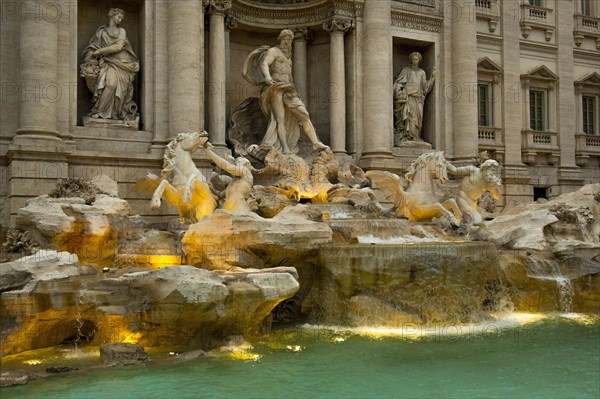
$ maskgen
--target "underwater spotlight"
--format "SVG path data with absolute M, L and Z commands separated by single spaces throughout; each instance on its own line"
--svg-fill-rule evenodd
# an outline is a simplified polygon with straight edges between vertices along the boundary
M 111 270 L 107 267 L 104 267 L 102 270 L 103 273 L 106 273 L 110 271 Z

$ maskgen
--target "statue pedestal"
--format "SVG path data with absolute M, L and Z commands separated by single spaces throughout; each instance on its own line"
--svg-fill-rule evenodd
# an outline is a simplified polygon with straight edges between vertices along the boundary
M 395 141 L 395 147 L 402 148 L 426 149 L 428 150 L 432 148 L 432 145 L 429 143 L 424 141 L 406 140 L 398 143 L 399 139 L 400 138 L 396 138 Z
M 105 128 L 124 129 L 136 131 L 139 130 L 139 116 L 136 116 L 135 119 L 128 121 L 116 119 L 111 119 L 95 118 L 87 116 L 83 116 L 83 123 L 85 127 L 100 127 Z

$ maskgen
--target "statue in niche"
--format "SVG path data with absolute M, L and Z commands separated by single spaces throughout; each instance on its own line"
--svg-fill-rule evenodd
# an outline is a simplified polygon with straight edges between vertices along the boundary
M 431 78 L 427 81 L 425 71 L 418 67 L 422 58 L 421 54 L 417 52 L 413 52 L 409 56 L 411 63 L 402 70 L 394 82 L 395 145 L 399 145 L 407 141 L 414 141 L 421 142 L 423 141 L 420 135 L 422 127 L 424 100 L 427 95 L 432 89 L 435 81 L 436 71 L 435 66 L 431 74 Z
M 214 152 L 212 144 L 208 142 L 206 144 L 206 152 L 209 158 L 220 168 L 234 177 L 230 182 L 225 190 L 225 201 L 223 205 L 223 209 L 231 211 L 251 211 L 246 201 L 252 190 L 254 181 L 253 172 L 257 172 L 251 165 L 250 161 L 243 157 L 239 157 L 232 162 L 224 159 Z
M 87 115 L 92 118 L 103 119 L 121 120 L 128 124 L 136 124 L 138 117 L 137 106 L 133 99 L 134 90 L 133 85 L 135 75 L 140 69 L 139 62 L 127 38 L 125 29 L 119 26 L 124 17 L 124 11 L 113 7 L 109 12 L 109 23 L 98 28 L 94 36 L 90 39 L 89 44 L 83 52 L 84 62 L 80 67 L 82 77 L 86 79 L 87 86 L 93 94 L 92 102 L 93 106 L 91 112 Z
M 314 150 L 319 151 L 328 147 L 319 140 L 314 127 L 305 106 L 299 97 L 293 82 L 292 73 L 292 44 L 294 35 L 292 31 L 285 29 L 278 35 L 279 45 L 274 47 L 262 46 L 250 53 L 245 62 L 243 69 L 243 77 L 252 84 L 261 87 L 260 106 L 263 112 L 269 120 L 267 130 L 259 146 L 265 148 L 274 147 L 285 155 L 298 153 L 298 141 L 300 137 L 300 127 L 302 129 L 312 144 Z
M 468 224 L 480 224 L 482 221 L 482 217 L 478 210 L 477 202 L 485 192 L 489 192 L 495 200 L 500 200 L 499 188 L 502 182 L 500 176 L 500 166 L 497 161 L 488 159 L 479 166 L 481 167 L 472 166 L 456 167 L 449 164 L 448 169 L 449 174 L 460 176 L 464 176 L 459 186 L 456 200 L 462 215 L 466 217 Z

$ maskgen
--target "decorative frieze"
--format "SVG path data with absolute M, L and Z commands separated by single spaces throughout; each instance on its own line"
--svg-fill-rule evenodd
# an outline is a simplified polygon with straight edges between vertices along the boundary
M 283 27 L 309 25 L 321 23 L 335 15 L 335 9 L 334 4 L 327 0 L 311 3 L 303 4 L 296 4 L 292 7 L 281 5 L 266 4 L 262 5 L 248 0 L 235 0 L 230 11 L 231 15 L 239 21 L 248 25 L 271 27 L 276 26 Z
M 500 36 L 481 34 L 477 34 L 477 43 L 480 44 L 484 44 L 501 46 L 503 42 L 503 38 Z
M 392 26 L 393 26 L 435 33 L 441 32 L 441 29 L 443 18 L 434 16 L 414 14 L 402 11 L 392 10 Z

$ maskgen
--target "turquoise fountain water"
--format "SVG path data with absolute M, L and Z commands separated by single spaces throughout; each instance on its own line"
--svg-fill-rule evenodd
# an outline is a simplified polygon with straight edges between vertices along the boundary
M 280 330 L 267 337 L 251 342 L 252 347 L 217 352 L 213 358 L 201 358 L 181 363 L 164 352 L 151 352 L 152 362 L 146 366 L 105 369 L 88 369 L 41 379 L 24 386 L 2 389 L 2 399 L 27 398 L 63 399 L 106 398 L 367 398 L 556 398 L 561 397 L 598 398 L 600 393 L 600 321 L 569 317 L 552 317 L 526 324 L 512 325 L 510 321 L 468 326 L 440 326 L 423 330 L 411 328 L 400 330 L 337 330 L 306 326 Z

